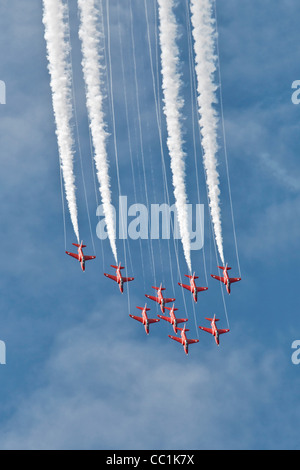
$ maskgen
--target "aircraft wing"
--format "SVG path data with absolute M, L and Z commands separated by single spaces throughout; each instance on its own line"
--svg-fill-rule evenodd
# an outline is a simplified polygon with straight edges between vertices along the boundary
M 107 278 L 111 279 L 116 282 L 117 282 L 117 277 L 109 274 L 104 273 L 104 274 Z
M 151 324 L 156 323 L 160 321 L 159 319 L 148 319 L 149 324 Z
M 123 282 L 129 282 L 134 281 L 134 278 L 122 278 L 123 280 Z
M 93 260 L 96 259 L 96 256 L 84 256 L 85 261 Z
M 168 335 L 170 338 L 176 341 L 181 344 L 182 344 L 182 342 L 181 338 L 176 337 L 174 336 Z
M 79 255 L 77 254 L 71 253 L 66 251 L 66 254 L 78 260 L 79 260 Z
M 178 285 L 185 289 L 190 291 L 191 292 L 192 291 L 191 286 L 186 285 L 184 284 L 178 283 Z
M 170 323 L 172 323 L 172 322 L 171 318 L 166 316 L 158 315 L 159 318 L 164 320 Z
M 209 289 L 205 287 L 197 287 L 196 290 L 197 288 L 197 292 L 201 292 L 206 291 Z
M 224 277 L 217 276 L 213 275 L 211 275 L 211 277 L 223 283 L 225 283 L 225 281 Z
M 213 332 L 211 328 L 202 327 L 200 326 L 199 328 L 204 331 L 210 334 L 213 334 Z
M 176 301 L 176 299 L 175 299 L 168 298 L 164 299 L 165 303 L 171 303 Z
M 241 281 L 241 278 L 230 278 L 230 283 L 235 283 Z
M 199 340 L 195 339 L 189 339 L 187 340 L 188 344 L 192 344 L 199 343 Z
M 147 295 L 145 295 L 147 298 L 156 302 L 159 303 L 159 299 L 156 297 L 151 296 Z
M 129 315 L 131 318 L 135 320 L 141 322 L 139 323 L 143 323 L 143 318 L 141 317 L 136 316 L 132 315 Z
M 218 330 L 219 335 L 220 335 L 230 332 L 230 330 L 228 329 L 220 329 L 222 330 Z
M 176 318 L 177 324 L 184 323 L 188 321 L 188 319 L 182 319 L 178 318 L 177 320 Z

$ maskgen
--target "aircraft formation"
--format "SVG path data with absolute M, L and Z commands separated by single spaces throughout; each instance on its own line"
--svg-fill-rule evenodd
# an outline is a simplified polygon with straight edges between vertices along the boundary
M 147 313 L 151 310 L 146 303 L 144 307 L 135 307 L 142 312 L 142 316 L 138 316 L 129 314 L 129 317 L 137 321 L 143 325 L 147 336 L 150 332 L 150 325 L 157 323 L 163 320 L 170 323 L 176 335 L 180 332 L 180 336 L 176 336 L 168 335 L 170 339 L 175 341 L 182 345 L 186 356 L 189 352 L 189 345 L 199 343 L 199 339 L 189 339 L 186 334 L 190 331 L 186 326 L 186 322 L 188 322 L 188 318 L 177 318 L 175 312 L 179 311 L 175 306 L 176 299 L 164 297 L 163 292 L 167 290 L 161 284 L 160 287 L 151 286 L 157 292 L 157 296 L 152 296 L 145 293 L 145 297 L 157 303 L 160 307 L 162 314 L 169 312 L 169 316 L 157 314 L 157 318 L 149 318 Z M 211 323 L 211 328 L 199 326 L 199 329 L 210 334 L 214 337 L 216 344 L 220 346 L 220 335 L 230 333 L 230 329 L 218 329 L 216 323 L 220 321 L 214 314 L 214 318 L 204 318 Z M 119 262 L 119 266 L 111 265 L 112 268 L 116 270 L 116 275 L 104 273 L 104 276 L 112 280 L 118 284 L 121 294 L 124 293 L 124 283 L 135 281 L 133 277 L 123 277 L 121 271 L 125 269 Z M 210 275 L 212 278 L 217 280 L 224 284 L 229 295 L 231 294 L 231 284 L 241 281 L 241 278 L 230 278 L 228 272 L 232 269 L 227 263 L 225 267 L 219 266 L 217 267 L 223 271 L 223 276 Z M 208 287 L 197 287 L 196 282 L 198 278 L 195 273 L 192 275 L 185 275 L 190 281 L 190 285 L 178 283 L 179 286 L 191 292 L 194 302 L 198 303 L 198 293 L 207 291 Z M 82 241 L 80 245 L 72 244 L 78 248 L 78 255 L 67 251 L 66 254 L 74 258 L 80 263 L 82 271 L 85 272 L 85 265 L 86 261 L 97 259 L 95 256 L 88 256 L 84 255 L 83 250 L 86 246 Z M 185 323 L 184 328 L 177 327 L 180 323 Z M 174 303 L 171 308 L 165 305 L 170 303 Z
M 224 117 L 223 109 L 220 116 L 215 103 L 222 102 L 221 77 L 215 2 L 208 0 L 199 8 L 199 0 L 191 0 L 186 3 L 188 46 L 185 56 L 190 58 L 191 94 L 195 99 L 193 119 L 198 118 L 203 163 L 212 233 L 214 237 L 216 254 L 221 260 L 222 276 L 216 275 L 211 277 L 224 284 L 229 295 L 233 284 L 242 279 L 229 277 L 230 266 L 225 266 L 222 230 L 220 176 L 218 172 L 219 120 L 222 121 L 224 144 L 226 148 Z M 200 293 L 206 291 L 209 287 L 198 287 L 196 273 L 192 275 L 191 244 L 189 225 L 189 215 L 186 207 L 189 197 L 186 181 L 186 144 L 182 124 L 185 120 L 184 111 L 183 77 L 180 72 L 182 55 L 178 43 L 183 25 L 178 28 L 175 7 L 176 2 L 170 1 L 166 9 L 164 0 L 158 0 L 156 8 L 157 17 L 155 33 L 151 33 L 147 2 L 144 2 L 147 31 L 148 48 L 152 77 L 157 73 L 161 80 L 153 80 L 149 90 L 155 100 L 156 111 L 162 106 L 166 128 L 166 145 L 168 149 L 175 206 L 178 214 L 177 218 L 184 256 L 189 270 L 189 284 L 178 283 L 180 287 L 190 292 L 196 305 Z M 111 266 L 116 273 L 103 273 L 107 278 L 117 283 L 119 290 L 123 294 L 126 283 L 134 281 L 134 277 L 123 277 L 122 272 L 125 268 L 118 261 L 112 192 L 110 185 L 110 158 L 107 138 L 109 125 L 104 104 L 108 98 L 112 112 L 115 108 L 113 84 L 114 71 L 112 56 L 110 30 L 111 15 L 109 1 L 105 5 L 106 27 L 103 15 L 103 9 L 99 2 L 78 0 L 79 39 L 81 44 L 81 61 L 90 134 L 90 141 L 95 169 L 95 183 L 100 189 L 107 234 L 115 264 Z M 43 0 L 43 14 L 52 99 L 59 153 L 61 186 L 65 228 L 64 191 L 76 241 L 77 253 L 65 252 L 79 263 L 82 271 L 86 271 L 86 262 L 96 257 L 83 254 L 85 246 L 80 240 L 76 187 L 75 160 L 75 138 L 73 130 L 73 119 L 77 117 L 73 97 L 74 87 L 72 62 L 69 5 L 62 0 Z M 199 341 L 187 338 L 186 318 L 182 319 L 176 317 L 175 298 L 164 297 L 165 288 L 161 285 L 154 288 L 155 295 L 146 294 L 146 298 L 158 304 L 161 311 L 157 318 L 148 318 L 148 306 L 138 307 L 142 312 L 142 316 L 129 315 L 135 320 L 141 323 L 148 335 L 152 324 L 164 320 L 171 324 L 176 335 L 169 338 L 182 344 L 187 355 L 189 345 Z M 136 98 L 139 98 L 136 49 L 134 35 L 134 13 L 130 1 L 131 41 L 132 58 L 129 62 L 134 65 Z M 112 116 L 118 187 L 119 196 L 122 194 L 119 173 L 119 165 L 117 155 L 117 128 L 114 117 Z M 217 319 L 215 315 L 211 320 L 211 328 L 199 327 L 203 331 L 207 331 L 213 335 L 219 346 L 219 335 L 227 331 L 216 328 Z M 140 107 L 137 99 L 140 130 L 140 144 L 146 194 L 147 188 Z M 235 233 L 235 226 L 232 202 L 227 152 L 224 147 L 225 159 L 233 228 Z M 155 71 L 151 34 L 156 37 L 157 57 L 160 48 L 160 60 Z M 163 136 L 162 119 L 156 119 L 161 149 Z M 124 94 L 126 99 L 128 81 L 124 69 L 123 78 Z M 128 138 L 134 132 L 127 112 Z M 166 167 L 162 165 L 163 179 L 167 182 Z M 120 55 L 124 49 L 120 35 Z M 235 246 L 238 259 L 238 249 L 235 235 Z M 118 51 L 114 55 L 119 63 Z M 177 327 L 181 323 L 185 323 L 184 328 Z M 169 197 L 166 186 L 164 195 Z M 193 136 L 196 150 L 195 132 Z M 173 303 L 172 309 L 166 306 Z

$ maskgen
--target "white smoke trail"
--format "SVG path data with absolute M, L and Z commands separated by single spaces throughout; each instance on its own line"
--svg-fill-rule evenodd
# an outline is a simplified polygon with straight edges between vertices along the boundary
M 211 0 L 191 0 L 191 7 L 193 31 L 196 67 L 199 112 L 200 118 L 199 122 L 201 130 L 204 164 L 206 175 L 209 202 L 216 241 L 220 257 L 224 264 L 224 256 L 221 217 L 220 200 L 219 175 L 217 169 L 218 162 L 216 157 L 218 149 L 217 139 L 218 125 L 218 116 L 214 106 L 217 102 L 216 91 L 218 87 L 215 83 L 215 78 L 216 66 L 218 58 L 216 54 L 216 36 L 215 21 L 213 18 L 213 9 Z
M 63 4 L 61 0 L 43 0 L 44 11 L 43 12 L 43 21 L 45 28 L 45 38 L 47 46 L 48 60 L 49 64 L 48 67 L 51 79 L 51 83 L 53 107 L 56 124 L 56 132 L 60 157 L 60 161 L 63 175 L 66 197 L 75 234 L 79 243 L 80 238 L 79 234 L 75 179 L 73 167 L 73 159 L 74 155 L 73 144 L 73 137 L 71 129 L 71 121 L 73 116 L 72 101 L 72 76 L 69 57 L 68 28 L 66 19 L 68 15 L 68 11 L 67 6 Z
M 185 154 L 183 150 L 183 145 L 181 119 L 181 110 L 184 102 L 180 96 L 181 78 L 179 71 L 179 49 L 176 41 L 178 30 L 173 9 L 174 5 L 174 0 L 158 0 L 159 9 L 160 27 L 161 62 L 162 70 L 162 83 L 164 95 L 164 112 L 166 116 L 168 135 L 167 143 L 171 160 L 171 166 L 173 178 L 174 193 L 182 242 L 186 261 L 191 272 L 191 247 L 188 221 L 187 200 L 185 185 Z
M 97 26 L 99 23 L 99 11 L 95 5 L 95 0 L 78 0 L 81 21 L 80 25 L 79 34 L 82 44 L 82 52 L 83 58 L 82 63 L 84 79 L 86 84 L 86 90 L 87 106 L 90 122 L 90 126 L 95 155 L 94 156 L 98 179 L 100 186 L 100 191 L 107 228 L 109 238 L 114 257 L 117 263 L 116 235 L 114 215 L 111 200 L 111 195 L 108 160 L 106 146 L 107 133 L 103 110 L 103 101 L 101 76 L 100 55 L 100 32 Z

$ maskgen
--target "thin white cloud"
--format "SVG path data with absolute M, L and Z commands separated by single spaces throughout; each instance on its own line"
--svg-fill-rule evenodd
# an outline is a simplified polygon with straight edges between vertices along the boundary
M 300 179 L 298 175 L 293 175 L 277 161 L 275 156 L 272 157 L 269 153 L 264 153 L 259 155 L 263 168 L 267 171 L 269 176 L 275 178 L 278 183 L 287 189 L 293 192 L 299 192 L 300 188 Z
M 284 372 L 279 365 L 282 359 L 279 353 L 264 350 L 262 346 L 250 347 L 246 344 L 231 349 L 224 343 L 220 350 L 205 336 L 202 341 L 203 346 L 195 346 L 188 358 L 167 339 L 163 342 L 153 334 L 147 338 L 134 336 L 130 323 L 123 322 L 122 329 L 116 329 L 110 308 L 100 311 L 86 319 L 85 323 L 61 333 L 43 371 L 44 385 L 16 404 L 15 412 L 0 432 L 1 449 L 181 449 L 254 448 L 259 446 L 271 448 L 275 431 L 273 423 L 279 420 L 289 436 L 291 421 L 276 405 L 277 399 L 276 389 L 284 379 Z M 259 415 L 264 412 L 271 414 L 273 421 L 260 425 Z M 281 446 L 288 444 L 282 440 Z
M 248 230 L 242 233 L 240 237 L 240 242 L 243 247 L 243 254 L 250 258 L 263 259 L 270 265 L 278 264 L 278 253 L 282 259 L 284 255 L 288 261 L 294 257 L 294 252 L 298 250 L 300 234 L 300 227 L 299 223 L 300 213 L 300 201 L 299 197 L 293 200 L 289 199 L 280 203 L 275 203 L 265 207 L 262 211 L 258 211 L 251 217 L 252 225 Z

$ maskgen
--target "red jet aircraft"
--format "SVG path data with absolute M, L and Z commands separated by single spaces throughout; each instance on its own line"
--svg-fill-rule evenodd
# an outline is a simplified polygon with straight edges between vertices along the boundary
M 161 321 L 158 319 L 149 319 L 147 315 L 147 312 L 151 310 L 148 308 L 147 307 L 147 303 L 144 308 L 139 307 L 135 307 L 138 309 L 142 311 L 142 317 L 135 316 L 133 315 L 129 315 L 131 318 L 143 324 L 145 328 L 146 334 L 149 335 L 149 325 Z
M 177 299 L 165 298 L 164 299 L 162 292 L 166 290 L 166 289 L 162 287 L 162 283 L 161 285 L 158 289 L 158 287 L 151 287 L 154 289 L 158 291 L 158 296 L 156 297 L 145 295 L 147 298 L 156 302 L 161 306 L 161 309 L 162 313 L 165 313 L 165 304 L 168 303 L 175 302 L 176 300 Z
M 97 257 L 93 256 L 85 256 L 83 253 L 83 248 L 87 248 L 85 244 L 84 246 L 82 241 L 80 245 L 76 244 L 74 244 L 72 245 L 78 248 L 78 254 L 76 254 L 69 252 L 66 251 L 66 254 L 74 258 L 80 262 L 81 266 L 83 272 L 85 272 L 85 262 L 89 260 L 93 260 Z
M 222 270 L 223 270 L 223 277 L 212 275 L 210 276 L 213 278 L 225 284 L 228 293 L 230 296 L 231 290 L 231 284 L 234 283 L 241 281 L 241 278 L 230 278 L 228 274 L 228 271 L 232 269 L 230 266 L 229 268 L 227 263 L 225 268 L 220 266 L 217 267 Z
M 220 343 L 219 338 L 220 335 L 230 332 L 230 330 L 228 329 L 218 329 L 216 325 L 216 322 L 220 321 L 219 318 L 218 320 L 214 314 L 214 319 L 208 318 L 205 319 L 211 322 L 211 324 L 212 328 L 199 327 L 200 329 L 209 333 L 214 336 L 216 343 L 219 346 Z
M 186 329 L 186 324 L 182 330 L 182 328 L 178 328 L 176 329 L 181 331 L 181 338 L 176 337 L 169 335 L 168 336 L 172 339 L 180 343 L 183 347 L 186 355 L 188 355 L 188 353 L 189 345 L 192 344 L 199 343 L 199 340 L 189 339 L 187 339 L 186 334 L 189 330 L 190 329 Z
M 130 277 L 129 278 L 125 277 L 122 277 L 121 270 L 125 269 L 125 267 L 122 267 L 120 262 L 119 266 L 117 266 L 111 265 L 112 268 L 116 269 L 116 276 L 104 273 L 104 274 L 107 278 L 111 279 L 117 283 L 118 283 L 120 291 L 123 295 L 124 289 L 124 283 L 134 281 L 134 278 Z
M 183 323 L 188 321 L 188 319 L 180 319 L 176 318 L 175 314 L 176 313 L 174 312 L 179 310 L 175 308 L 175 306 L 174 304 L 172 308 L 166 307 L 165 308 L 170 311 L 170 316 L 168 317 L 160 315 L 158 315 L 159 318 L 164 320 L 170 323 L 173 327 L 175 333 L 176 335 L 178 330 L 177 326 L 178 324 Z
M 195 281 L 197 279 L 199 279 L 199 277 L 195 276 L 195 272 L 193 275 L 194 276 L 186 275 L 184 276 L 190 279 L 190 286 L 184 284 L 178 283 L 178 285 L 188 290 L 192 293 L 195 303 L 197 303 L 198 299 L 198 293 L 201 292 L 206 291 L 209 289 L 205 287 L 197 287 Z

